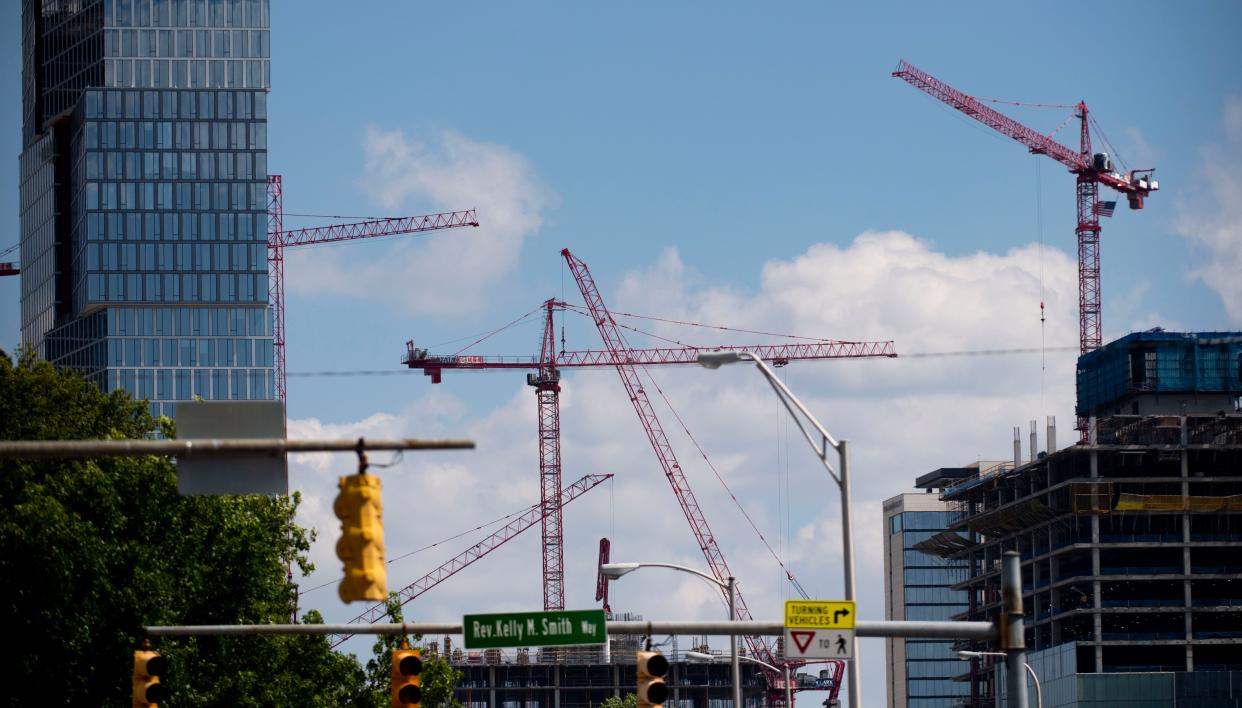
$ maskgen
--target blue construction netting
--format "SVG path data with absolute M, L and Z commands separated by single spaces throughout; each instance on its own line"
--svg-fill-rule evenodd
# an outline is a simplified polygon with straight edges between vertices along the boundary
M 1150 331 L 1133 333 L 1079 357 L 1077 368 L 1077 415 L 1091 415 L 1127 396 L 1138 393 L 1242 393 L 1242 332 L 1213 332 L 1181 333 Z

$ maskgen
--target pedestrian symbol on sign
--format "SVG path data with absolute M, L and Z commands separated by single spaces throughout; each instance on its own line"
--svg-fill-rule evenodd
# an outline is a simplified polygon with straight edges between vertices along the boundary
M 836 643 L 837 654 L 844 655 L 848 653 L 846 647 L 846 638 L 842 635 L 838 634 L 837 638 Z

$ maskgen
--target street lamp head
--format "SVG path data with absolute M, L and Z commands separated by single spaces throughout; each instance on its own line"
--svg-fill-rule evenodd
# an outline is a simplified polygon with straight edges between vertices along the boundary
M 687 651 L 684 655 L 689 661 L 711 663 L 717 659 L 714 655 L 701 652 Z
M 700 351 L 697 356 L 697 362 L 706 369 L 717 369 L 724 364 L 736 363 L 743 360 L 741 353 L 736 351 Z
M 616 579 L 639 568 L 642 565 L 638 563 L 606 563 L 599 566 L 601 574 L 606 578 L 612 579 Z
M 975 658 L 980 658 L 986 656 L 1007 656 L 1007 652 L 989 652 L 966 650 L 959 650 L 957 653 L 960 660 L 967 660 Z

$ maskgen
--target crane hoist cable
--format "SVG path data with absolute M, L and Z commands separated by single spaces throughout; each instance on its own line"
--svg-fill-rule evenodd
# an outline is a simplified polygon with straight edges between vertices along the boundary
M 805 600 L 810 598 L 789 569 L 782 558 L 776 552 L 742 505 L 733 491 L 729 486 L 712 462 L 705 451 L 690 431 L 681 417 L 667 396 L 646 367 L 635 367 L 642 372 L 663 400 L 666 406 L 681 427 L 683 432 L 692 443 L 755 533 L 778 564 L 785 572 L 787 578 L 795 587 Z

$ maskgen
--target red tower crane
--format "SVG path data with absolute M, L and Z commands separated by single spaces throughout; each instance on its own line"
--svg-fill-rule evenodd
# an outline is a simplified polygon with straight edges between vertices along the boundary
M 661 364 L 696 364 L 698 353 L 713 351 L 749 351 L 781 367 L 793 360 L 896 357 L 892 341 L 864 342 L 826 340 L 800 344 L 762 344 L 737 346 L 677 347 L 613 350 L 556 351 L 554 313 L 567 306 L 564 302 L 549 298 L 544 304 L 544 327 L 539 358 L 481 356 L 477 355 L 433 355 L 409 341 L 403 363 L 412 369 L 420 369 L 435 383 L 441 383 L 443 370 L 536 369 L 526 377 L 537 396 L 541 500 L 544 510 L 543 568 L 545 609 L 563 609 L 563 535 L 557 497 L 561 479 L 559 396 L 560 390 L 560 370 L 567 368 L 591 368 Z
M 460 211 L 417 216 L 376 219 L 353 223 L 337 224 L 291 230 L 283 230 L 283 198 L 282 179 L 280 175 L 269 175 L 267 182 L 268 206 L 268 240 L 269 300 L 273 313 L 274 324 L 273 335 L 276 391 L 278 400 L 285 402 L 287 398 L 285 340 L 284 248 L 292 247 L 432 231 L 468 226 L 479 227 L 475 210 Z
M 1131 209 L 1142 209 L 1146 198 L 1160 186 L 1153 178 L 1154 169 L 1138 169 L 1122 175 L 1114 171 L 1109 156 L 1104 153 L 1093 153 L 1087 104 L 1081 101 L 1075 106 L 1075 115 L 1080 121 L 1080 149 L 1075 150 L 996 111 L 979 100 L 951 86 L 902 60 L 892 75 L 993 129 L 1025 145 L 1032 153 L 1045 155 L 1065 165 L 1076 178 L 1077 228 L 1079 280 L 1080 350 L 1085 353 L 1100 347 L 1102 340 L 1099 236 L 1101 231 L 1099 220 L 1100 215 L 1111 215 L 1113 204 L 1099 201 L 1099 188 L 1101 184 L 1125 195 Z
M 563 609 L 563 541 L 558 494 L 561 475 L 559 415 L 560 368 L 616 367 L 682 508 L 715 576 L 723 583 L 731 573 L 667 439 L 634 369 L 635 365 L 696 363 L 699 352 L 748 350 L 780 367 L 792 360 L 843 358 L 896 357 L 892 341 L 864 342 L 825 340 L 801 344 L 696 347 L 692 346 L 638 349 L 629 347 L 603 301 L 586 266 L 566 249 L 561 252 L 571 269 L 606 346 L 605 350 L 555 351 L 554 313 L 567 305 L 552 298 L 544 303 L 545 319 L 539 358 L 512 358 L 465 355 L 437 356 L 408 342 L 404 362 L 409 368 L 422 370 L 435 383 L 440 383 L 444 369 L 486 370 L 491 369 L 536 369 L 527 376 L 527 383 L 535 389 L 538 403 L 541 505 L 545 509 L 543 555 L 545 609 Z M 771 650 L 759 638 L 747 637 L 750 648 L 756 657 L 774 664 Z M 739 591 L 737 598 L 738 617 L 747 620 L 751 616 Z M 843 666 L 835 661 L 834 686 L 839 686 Z

